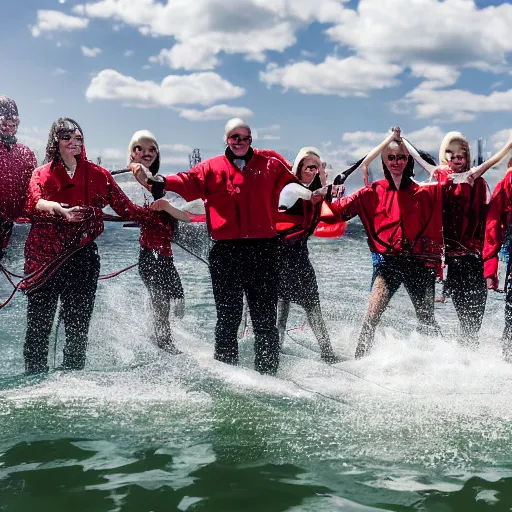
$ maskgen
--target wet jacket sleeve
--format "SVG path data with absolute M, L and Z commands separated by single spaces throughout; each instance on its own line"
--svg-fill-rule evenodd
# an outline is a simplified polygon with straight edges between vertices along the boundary
M 503 243 L 507 229 L 508 229 L 509 215 L 512 210 L 512 172 L 508 172 L 506 175 L 497 185 L 492 196 L 489 207 L 486 224 L 484 246 L 483 253 L 485 277 L 496 277 L 498 266 L 498 254 Z
M 156 211 L 138 206 L 132 203 L 113 179 L 110 179 L 108 185 L 108 196 L 107 200 L 112 209 L 122 218 L 128 220 L 132 220 L 139 223 L 146 222 L 160 222 L 160 215 Z
M 28 185 L 26 205 L 25 206 L 25 212 L 29 215 L 34 215 L 36 212 L 36 206 L 39 200 L 44 198 L 40 181 L 40 175 L 38 170 L 35 170 L 32 175 Z
M 187 172 L 182 172 L 169 176 L 165 176 L 165 190 L 175 192 L 184 198 L 187 202 L 195 200 L 200 198 L 205 200 L 205 175 L 209 165 L 207 162 L 202 162 L 191 169 Z
M 341 198 L 331 203 L 330 208 L 334 214 L 337 220 L 342 220 L 346 221 L 351 219 L 356 216 L 360 215 L 361 210 L 362 200 L 367 191 L 371 190 L 368 186 L 356 192 Z

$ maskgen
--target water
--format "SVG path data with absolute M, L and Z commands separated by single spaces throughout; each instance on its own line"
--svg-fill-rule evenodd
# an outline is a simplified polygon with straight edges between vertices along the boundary
M 26 301 L 21 293 L 0 315 L 0 511 L 300 511 L 430 510 L 434 511 L 511 510 L 512 502 L 511 392 L 512 367 L 501 361 L 499 339 L 503 324 L 503 296 L 490 294 L 478 351 L 465 350 L 456 345 L 457 324 L 452 303 L 438 305 L 437 315 L 446 337 L 428 340 L 416 334 L 413 309 L 403 289 L 393 300 L 378 329 L 375 353 L 363 360 L 352 359 L 367 298 L 371 272 L 371 259 L 358 224 L 351 223 L 343 240 L 311 240 L 310 250 L 317 273 L 323 307 L 335 351 L 351 359 L 332 368 L 322 363 L 310 330 L 290 330 L 277 379 L 252 371 L 252 335 L 241 341 L 241 367 L 234 368 L 212 361 L 215 310 L 206 266 L 176 248 L 175 258 L 187 296 L 187 316 L 176 324 L 177 345 L 186 353 L 176 358 L 160 351 L 153 344 L 147 299 L 136 269 L 100 283 L 90 335 L 87 368 L 81 372 L 54 372 L 42 377 L 22 377 Z M 99 241 L 103 274 L 137 261 L 138 230 L 110 224 Z M 9 268 L 21 269 L 25 226 L 18 226 L 7 261 Z M 299 309 L 292 309 L 288 327 L 301 327 L 305 316 Z M 62 361 L 62 328 L 57 339 L 56 366 Z M 6 297 L 10 288 L 0 279 L 0 297 Z M 53 367 L 53 339 L 50 361 Z

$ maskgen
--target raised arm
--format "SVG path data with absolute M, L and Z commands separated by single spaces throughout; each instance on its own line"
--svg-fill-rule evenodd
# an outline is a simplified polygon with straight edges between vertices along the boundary
M 509 134 L 509 137 L 506 143 L 497 153 L 492 156 L 486 161 L 472 170 L 471 175 L 474 181 L 481 176 L 489 169 L 495 165 L 506 156 L 508 152 L 512 149 L 512 130 Z
M 424 160 L 414 146 L 406 139 L 402 138 L 406 148 L 409 153 L 418 164 L 429 173 L 431 178 L 432 178 L 434 174 L 438 167 Z
M 401 140 L 400 127 L 394 127 L 388 136 L 377 146 L 370 151 L 364 159 L 361 164 L 363 168 L 363 173 L 364 181 L 365 185 L 368 185 L 368 168 L 371 162 L 394 140 Z

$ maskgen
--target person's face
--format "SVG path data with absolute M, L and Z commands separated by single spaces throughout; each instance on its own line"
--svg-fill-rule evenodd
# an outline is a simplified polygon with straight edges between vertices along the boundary
M 131 152 L 131 158 L 132 162 L 137 163 L 143 164 L 148 168 L 154 163 L 158 155 L 158 149 L 154 142 L 146 139 L 142 139 L 138 144 L 134 146 Z
M 59 135 L 58 134 L 59 146 L 59 150 L 60 154 L 63 158 L 70 157 L 74 157 L 80 155 L 83 143 L 83 137 L 79 130 L 75 130 L 74 132 L 65 132 Z
M 467 162 L 467 157 L 466 153 L 462 150 L 456 151 L 447 151 L 446 154 L 447 160 L 447 164 L 454 173 L 464 172 L 466 170 Z
M 245 155 L 249 149 L 252 142 L 252 138 L 248 129 L 243 127 L 240 127 L 235 129 L 231 132 L 227 138 L 227 143 L 234 155 L 241 157 Z
M 317 174 L 319 173 L 322 166 L 322 163 L 319 157 L 315 155 L 309 155 L 304 158 L 301 167 L 301 176 L 300 181 L 306 186 L 311 184 Z
M 6 117 L 0 117 L 0 135 L 6 137 L 10 137 L 15 135 L 17 131 L 19 124 L 19 117 L 4 118 Z
M 384 162 L 387 168 L 392 175 L 397 177 L 402 176 L 404 170 L 407 164 L 408 154 L 400 147 L 397 148 L 389 149 L 385 152 L 383 156 Z

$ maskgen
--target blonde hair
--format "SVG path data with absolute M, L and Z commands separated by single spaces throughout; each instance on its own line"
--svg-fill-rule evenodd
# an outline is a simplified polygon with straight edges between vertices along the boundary
M 439 160 L 440 164 L 444 165 L 448 165 L 448 160 L 446 154 L 448 152 L 457 152 L 461 151 L 466 153 L 466 166 L 468 170 L 470 166 L 471 157 L 469 144 L 467 140 L 461 132 L 453 131 L 447 133 L 443 139 L 440 147 L 439 154 Z

